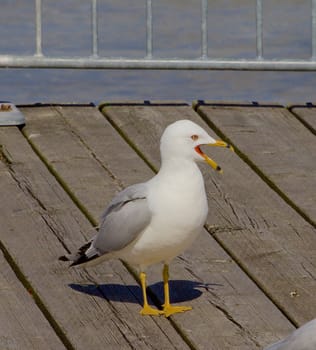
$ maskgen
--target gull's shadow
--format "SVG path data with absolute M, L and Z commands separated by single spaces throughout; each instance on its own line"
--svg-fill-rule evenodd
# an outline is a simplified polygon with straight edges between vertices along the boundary
M 131 303 L 142 303 L 142 294 L 140 286 L 136 285 L 110 284 L 104 284 L 100 285 L 92 284 L 70 284 L 69 287 L 78 292 L 84 293 L 89 295 L 101 297 L 109 301 L 117 301 Z M 181 280 L 169 280 L 170 298 L 172 303 L 178 303 L 195 299 L 201 296 L 204 290 L 209 290 L 222 285 L 216 284 L 206 284 L 193 281 Z M 153 299 L 159 299 L 155 302 L 163 303 L 164 296 L 163 289 L 163 282 L 158 282 L 147 287 L 147 291 L 149 291 L 149 300 L 153 295 Z

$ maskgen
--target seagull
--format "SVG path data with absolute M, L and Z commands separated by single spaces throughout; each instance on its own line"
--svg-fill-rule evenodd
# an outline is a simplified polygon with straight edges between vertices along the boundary
M 140 315 L 163 315 L 167 317 L 175 313 L 184 312 L 193 308 L 186 306 L 175 306 L 170 304 L 169 289 L 169 265 L 172 260 L 190 246 L 201 231 L 206 220 L 208 209 L 204 180 L 200 170 L 196 162 L 206 162 L 217 171 L 222 172 L 220 167 L 201 150 L 202 145 L 225 147 L 233 151 L 233 147 L 222 141 L 215 140 L 202 128 L 190 120 L 179 120 L 169 125 L 164 131 L 160 142 L 161 164 L 159 172 L 147 182 L 136 184 L 128 187 L 116 195 L 106 208 L 100 219 L 100 224 L 98 233 L 75 253 L 60 257 L 60 260 L 72 262 L 70 266 L 89 266 L 114 258 L 119 259 L 138 268 L 143 297 L 143 307 Z M 155 309 L 148 304 L 146 289 L 146 268 L 151 264 L 163 263 L 164 304 L 162 310 Z
M 313 319 L 302 326 L 296 330 L 284 339 L 264 349 L 265 350 L 316 350 L 316 319 Z

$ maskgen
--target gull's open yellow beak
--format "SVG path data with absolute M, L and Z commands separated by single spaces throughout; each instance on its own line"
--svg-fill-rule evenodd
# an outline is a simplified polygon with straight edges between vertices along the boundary
M 212 168 L 221 173 L 223 173 L 223 172 L 220 166 L 214 161 L 205 154 L 202 151 L 201 154 L 205 160 Z M 209 146 L 214 146 L 227 148 L 231 150 L 232 151 L 234 151 L 233 147 L 225 142 L 220 140 L 218 140 L 214 143 L 206 144 Z
M 227 148 L 231 150 L 232 151 L 234 151 L 233 147 L 229 144 L 228 144 L 225 142 L 220 140 L 216 140 L 216 142 L 214 143 L 207 144 L 210 146 L 215 146 Z

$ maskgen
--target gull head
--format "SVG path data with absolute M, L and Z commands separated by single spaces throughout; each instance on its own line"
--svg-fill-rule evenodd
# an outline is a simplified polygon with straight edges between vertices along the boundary
M 162 162 L 172 159 L 196 161 L 204 161 L 210 165 L 214 169 L 219 172 L 222 172 L 221 168 L 217 164 L 217 163 L 210 158 L 201 150 L 201 146 L 205 145 L 223 147 L 233 150 L 232 146 L 222 141 L 216 140 L 209 135 L 203 128 L 189 120 L 179 120 L 169 125 L 165 130 L 161 138 L 160 146 Z

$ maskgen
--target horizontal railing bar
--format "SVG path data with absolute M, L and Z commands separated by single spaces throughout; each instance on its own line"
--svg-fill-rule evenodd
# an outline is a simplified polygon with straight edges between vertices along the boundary
M 135 69 L 144 70 L 148 69 L 155 70 L 235 70 L 258 71 L 316 71 L 316 61 L 298 60 L 265 60 L 211 59 L 196 59 L 192 60 L 174 59 L 125 59 L 117 58 L 111 59 L 90 57 L 92 58 L 53 58 L 47 57 L 0 55 L 0 68 L 52 68 L 63 69 Z

